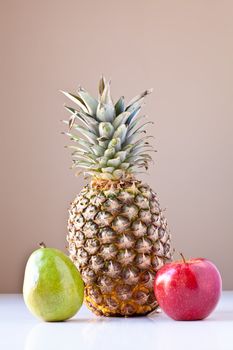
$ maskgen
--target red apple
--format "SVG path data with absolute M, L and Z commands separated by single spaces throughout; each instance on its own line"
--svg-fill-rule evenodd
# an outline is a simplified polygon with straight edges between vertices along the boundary
M 209 260 L 201 258 L 187 260 L 186 261 L 182 255 L 182 261 L 177 261 L 166 264 L 157 272 L 154 284 L 154 290 L 156 298 L 161 308 L 167 315 L 176 320 L 200 320 L 205 318 L 213 311 L 219 300 L 221 293 L 222 283 L 220 273 L 214 264 Z

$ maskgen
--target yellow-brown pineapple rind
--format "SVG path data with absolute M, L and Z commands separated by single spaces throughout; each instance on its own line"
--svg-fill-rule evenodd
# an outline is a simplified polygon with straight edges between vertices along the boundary
M 112 183 L 106 185 L 94 182 L 84 188 L 71 205 L 68 223 L 68 238 L 70 257 L 79 270 L 85 283 L 85 303 L 96 315 L 113 316 L 132 316 L 148 314 L 157 308 L 158 304 L 154 296 L 153 283 L 156 271 L 171 259 L 170 234 L 167 227 L 167 222 L 159 205 L 157 195 L 151 190 L 149 186 L 135 180 Z

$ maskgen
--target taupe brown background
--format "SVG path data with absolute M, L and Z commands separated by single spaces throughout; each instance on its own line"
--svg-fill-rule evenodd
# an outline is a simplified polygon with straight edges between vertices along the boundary
M 62 146 L 69 141 L 59 133 L 64 129 L 59 120 L 67 116 L 63 106 L 65 98 L 59 94 L 58 89 L 75 90 L 80 83 L 94 94 L 101 72 L 112 79 L 112 91 L 115 99 L 123 93 L 127 99 L 147 88 L 154 87 L 154 92 L 147 100 L 145 111 L 155 123 L 151 131 L 156 137 L 154 142 L 158 152 L 155 156 L 155 163 L 144 178 L 159 194 L 162 206 L 166 208 L 175 248 L 187 256 L 208 257 L 216 263 L 222 274 L 225 289 L 233 289 L 232 267 L 233 227 L 232 201 L 233 195 L 233 132 L 233 2 L 224 0 L 214 1 L 202 0 L 86 1 L 71 0 L 61 1 L 8 0 L 1 3 L 0 35 L 1 39 L 1 109 L 0 140 L 1 164 L 0 277 L 0 292 L 21 292 L 24 266 L 27 258 L 41 240 L 52 246 L 65 250 L 66 221 L 69 202 L 84 184 L 84 180 L 71 174 L 69 153 Z

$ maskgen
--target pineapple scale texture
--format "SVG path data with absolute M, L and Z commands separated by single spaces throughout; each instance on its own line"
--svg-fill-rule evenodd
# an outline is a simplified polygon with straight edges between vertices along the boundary
M 148 185 L 144 184 L 136 178 L 138 170 L 147 170 L 152 158 L 150 153 L 155 151 L 149 141 L 152 136 L 147 136 L 147 126 L 153 122 L 144 122 L 145 116 L 141 116 L 140 112 L 146 96 L 150 94 L 152 90 L 146 90 L 132 99 L 126 104 L 122 95 L 115 104 L 111 98 L 110 84 L 103 76 L 100 80 L 98 98 L 93 97 L 83 88 L 79 87 L 76 94 L 61 91 L 76 107 L 64 107 L 71 115 L 69 119 L 63 121 L 68 127 L 68 131 L 64 132 L 74 144 L 66 147 L 72 150 L 72 168 L 78 168 L 85 176 L 89 176 L 91 180 L 71 204 L 68 222 L 68 239 L 70 257 L 80 272 L 85 284 L 85 301 L 88 307 L 98 315 L 113 316 L 125 316 L 144 315 L 156 309 L 158 305 L 153 292 L 153 284 L 156 273 L 163 265 L 171 259 L 170 234 L 167 227 L 167 222 L 160 207 L 157 196 Z
M 123 316 L 144 315 L 156 309 L 158 305 L 153 292 L 153 283 L 156 271 L 171 259 L 170 235 L 167 228 L 167 222 L 159 205 L 157 195 L 148 186 L 136 180 L 129 186 L 118 189 L 112 188 L 102 191 L 88 184 L 76 198 L 72 204 L 69 212 L 68 231 L 67 239 L 69 244 L 70 257 L 79 270 L 85 283 L 85 301 L 88 307 L 97 315 L 114 316 Z

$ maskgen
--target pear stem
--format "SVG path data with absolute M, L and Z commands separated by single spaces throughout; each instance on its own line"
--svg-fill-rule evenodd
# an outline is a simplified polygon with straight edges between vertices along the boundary
M 40 242 L 42 243 L 39 243 L 40 248 L 46 248 L 46 246 L 44 242 Z
M 186 263 L 186 260 L 183 254 L 180 252 L 180 254 L 184 263 Z

